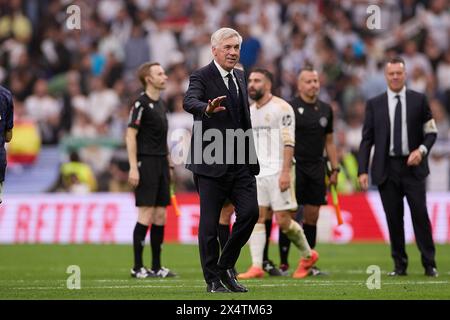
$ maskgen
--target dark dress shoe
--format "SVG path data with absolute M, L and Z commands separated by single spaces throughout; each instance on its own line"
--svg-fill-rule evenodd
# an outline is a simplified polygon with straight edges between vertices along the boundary
M 232 267 L 231 269 L 228 269 L 220 271 L 219 274 L 220 279 L 224 286 L 233 292 L 248 292 L 248 289 L 242 285 L 236 280 L 235 272 Z
M 388 272 L 388 276 L 406 276 L 407 274 L 406 270 L 395 270 L 389 273 Z
M 226 293 L 231 292 L 226 288 L 224 287 L 220 281 L 213 281 L 212 283 L 208 283 L 207 286 L 207 290 L 205 290 L 209 293 Z
M 425 275 L 431 277 L 438 277 L 439 274 L 438 273 L 437 269 L 433 267 L 427 267 L 425 270 Z

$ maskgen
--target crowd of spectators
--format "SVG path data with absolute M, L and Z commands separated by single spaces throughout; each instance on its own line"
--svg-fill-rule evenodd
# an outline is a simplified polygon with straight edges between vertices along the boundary
M 447 0 L 170 0 L 0 0 L 0 83 L 14 93 L 18 116 L 35 126 L 36 144 L 58 146 L 68 154 L 77 150 L 81 160 L 91 167 L 98 181 L 97 191 L 126 191 L 126 153 L 124 149 L 124 138 L 131 101 L 141 89 L 134 71 L 145 61 L 157 61 L 164 67 L 169 77 L 167 89 L 162 93 L 169 109 L 170 131 L 176 133 L 176 139 L 168 142 L 171 147 L 186 138 L 180 131 L 188 134 L 192 123 L 191 116 L 183 111 L 182 102 L 191 71 L 211 62 L 210 34 L 221 26 L 234 27 L 243 37 L 240 62 L 247 72 L 254 67 L 267 67 L 275 76 L 275 94 L 289 100 L 295 95 L 298 71 L 308 62 L 320 72 L 322 87 L 320 98 L 330 103 L 334 109 L 336 141 L 342 155 L 354 153 L 358 150 L 364 113 L 365 100 L 385 90 L 383 62 L 387 57 L 399 54 L 405 59 L 408 76 L 408 87 L 427 94 L 439 131 L 438 140 L 430 155 L 432 171 L 428 183 L 428 190 L 450 190 L 450 8 Z M 178 190 L 191 190 L 193 186 L 188 172 L 180 164 L 177 168 Z M 380 30 L 367 27 L 368 7 L 374 4 L 380 9 Z M 67 7 L 74 4 L 80 8 L 80 29 L 69 29 Z

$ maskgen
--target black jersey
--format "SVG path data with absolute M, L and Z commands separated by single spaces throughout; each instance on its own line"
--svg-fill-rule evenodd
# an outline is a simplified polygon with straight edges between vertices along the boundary
M 157 101 L 152 100 L 147 94 L 142 93 L 136 101 L 134 102 L 129 115 L 128 127 L 137 129 L 138 131 L 136 138 L 137 140 L 137 156 L 165 156 L 168 154 L 167 141 L 168 123 L 167 116 L 167 108 L 161 99 Z
M 325 144 L 326 135 L 333 132 L 333 115 L 331 106 L 319 100 L 318 100 L 313 104 L 307 103 L 299 97 L 295 97 L 290 103 L 294 110 L 295 116 L 295 122 L 296 126 L 295 131 L 295 157 L 296 161 L 322 161 Z
M 13 98 L 11 92 L 4 87 L 0 86 L 0 182 L 4 181 L 6 166 L 6 156 L 5 145 L 4 147 L 6 141 L 5 136 L 6 131 L 12 130 L 13 126 Z

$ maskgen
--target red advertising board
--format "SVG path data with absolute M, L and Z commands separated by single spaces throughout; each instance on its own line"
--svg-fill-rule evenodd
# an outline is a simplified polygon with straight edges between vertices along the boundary
M 0 243 L 131 243 L 133 230 L 136 220 L 137 213 L 132 195 L 104 193 L 81 196 L 76 195 L 58 194 L 6 195 L 0 209 Z M 382 241 L 387 242 L 389 238 L 383 209 L 377 191 L 339 197 L 344 224 L 338 227 L 334 207 L 330 205 L 321 207 L 320 217 L 318 225 L 318 242 L 345 243 L 356 241 Z M 172 208 L 168 207 L 168 218 L 166 226 L 165 237 L 167 242 L 196 243 L 200 213 L 198 196 L 194 193 L 177 194 L 181 216 L 176 216 Z M 450 243 L 450 193 L 429 193 L 426 198 L 435 241 L 439 243 Z M 405 202 L 405 236 L 407 243 L 415 240 L 408 206 Z M 271 237 L 276 241 L 279 233 L 275 221 Z

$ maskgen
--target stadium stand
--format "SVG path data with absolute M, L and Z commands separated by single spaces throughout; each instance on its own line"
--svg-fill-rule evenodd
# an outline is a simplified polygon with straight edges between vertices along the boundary
M 191 71 L 210 62 L 210 33 L 221 26 L 234 27 L 244 35 L 242 61 L 243 67 L 264 66 L 275 74 L 275 94 L 289 100 L 295 92 L 297 72 L 306 62 L 311 63 L 319 70 L 323 88 L 320 98 L 331 103 L 336 113 L 336 127 L 343 151 L 356 153 L 362 126 L 364 100 L 375 95 L 384 89 L 382 62 L 387 57 L 400 53 L 407 62 L 409 87 L 427 94 L 438 116 L 439 140 L 431 155 L 435 172 L 429 177 L 428 186 L 430 190 L 450 191 L 450 154 L 446 147 L 450 142 L 449 120 L 450 104 L 450 13 L 447 0 L 414 0 L 408 1 L 386 0 L 343 0 L 339 1 L 317 0 L 250 1 L 246 0 L 158 0 L 152 1 L 130 0 L 16 0 L 12 1 L 0 0 L 0 83 L 10 89 L 18 102 L 25 105 L 26 116 L 37 124 L 43 146 L 36 161 L 22 170 L 12 167 L 8 171 L 6 193 L 46 191 L 67 156 L 66 142 L 78 139 L 91 139 L 99 144 L 79 147 L 80 158 L 91 166 L 99 182 L 97 191 L 109 191 L 109 178 L 122 176 L 114 164 L 114 154 L 122 148 L 131 97 L 140 90 L 134 71 L 137 65 L 146 60 L 159 61 L 167 71 L 169 79 L 164 95 L 170 109 L 171 133 L 183 128 L 183 135 L 189 132 L 190 124 L 180 107 Z M 81 14 L 81 30 L 68 30 L 66 7 L 72 4 L 79 5 Z M 380 9 L 381 29 L 367 29 L 367 6 L 376 4 Z M 181 164 L 177 166 L 178 190 L 194 190 L 191 179 Z M 177 145 L 173 140 L 168 145 Z M 112 190 L 123 190 L 117 186 Z

